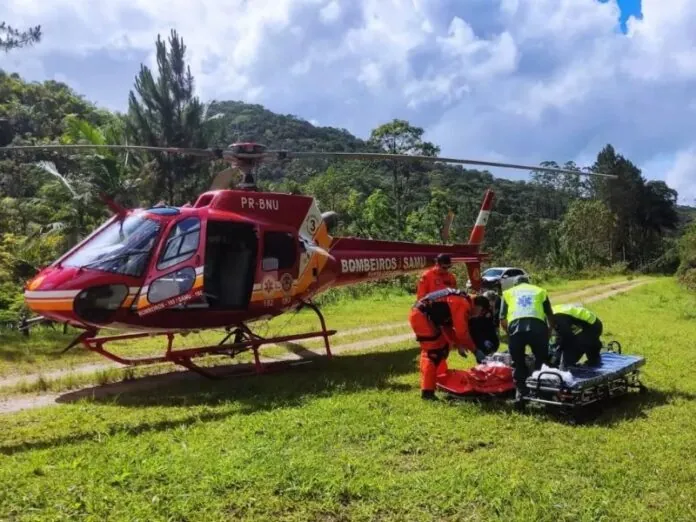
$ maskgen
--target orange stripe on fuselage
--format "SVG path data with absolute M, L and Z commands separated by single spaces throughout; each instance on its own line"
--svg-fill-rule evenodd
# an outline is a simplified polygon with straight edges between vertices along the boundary
M 49 311 L 64 312 L 73 310 L 73 298 L 68 299 L 25 299 L 27 305 L 31 310 L 38 311 Z

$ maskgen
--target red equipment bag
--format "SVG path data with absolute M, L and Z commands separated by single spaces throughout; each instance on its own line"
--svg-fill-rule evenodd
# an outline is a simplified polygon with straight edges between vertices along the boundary
M 502 394 L 515 389 L 512 373 L 512 368 L 508 366 L 499 364 L 480 364 L 468 370 L 448 370 L 447 374 L 438 376 L 437 385 L 439 389 L 455 395 Z

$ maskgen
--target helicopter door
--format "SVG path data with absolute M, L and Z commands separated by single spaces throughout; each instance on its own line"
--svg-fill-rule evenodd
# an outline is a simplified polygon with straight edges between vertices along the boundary
M 261 285 L 261 290 L 266 306 L 272 306 L 275 299 L 280 298 L 283 304 L 289 304 L 292 296 L 295 293 L 299 268 L 299 244 L 297 236 L 293 233 L 281 231 L 266 231 L 263 236 L 263 254 L 262 265 L 263 279 Z
M 207 225 L 204 294 L 210 309 L 221 310 L 247 310 L 250 301 L 254 285 L 254 280 L 257 264 L 258 238 L 255 227 L 248 224 L 223 221 L 208 220 Z
M 137 304 L 137 313 L 141 315 L 176 306 L 201 297 L 203 292 L 205 249 L 205 242 L 201 239 L 205 237 L 206 222 L 197 217 L 186 217 L 172 224 L 166 237 L 157 252 L 157 260 L 147 277 L 141 290 Z

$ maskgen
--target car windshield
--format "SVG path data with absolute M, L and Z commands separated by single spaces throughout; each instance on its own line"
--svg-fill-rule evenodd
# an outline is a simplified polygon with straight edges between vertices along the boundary
M 503 271 L 504 270 L 498 269 L 489 269 L 485 271 L 484 271 L 482 275 L 484 277 L 498 277 L 502 275 Z
M 157 221 L 139 216 L 130 216 L 121 221 L 115 221 L 105 228 L 84 246 L 65 259 L 61 264 L 65 266 L 88 268 L 106 271 L 136 277 L 142 276 L 150 253 L 155 246 L 160 227 Z

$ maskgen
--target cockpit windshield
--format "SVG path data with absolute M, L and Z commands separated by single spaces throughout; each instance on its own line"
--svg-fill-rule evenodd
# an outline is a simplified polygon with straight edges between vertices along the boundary
M 154 220 L 140 216 L 130 216 L 122 220 L 113 222 L 105 228 L 84 246 L 76 251 L 60 263 L 64 266 L 88 268 L 137 277 L 143 276 L 149 256 L 155 245 L 161 225 Z

